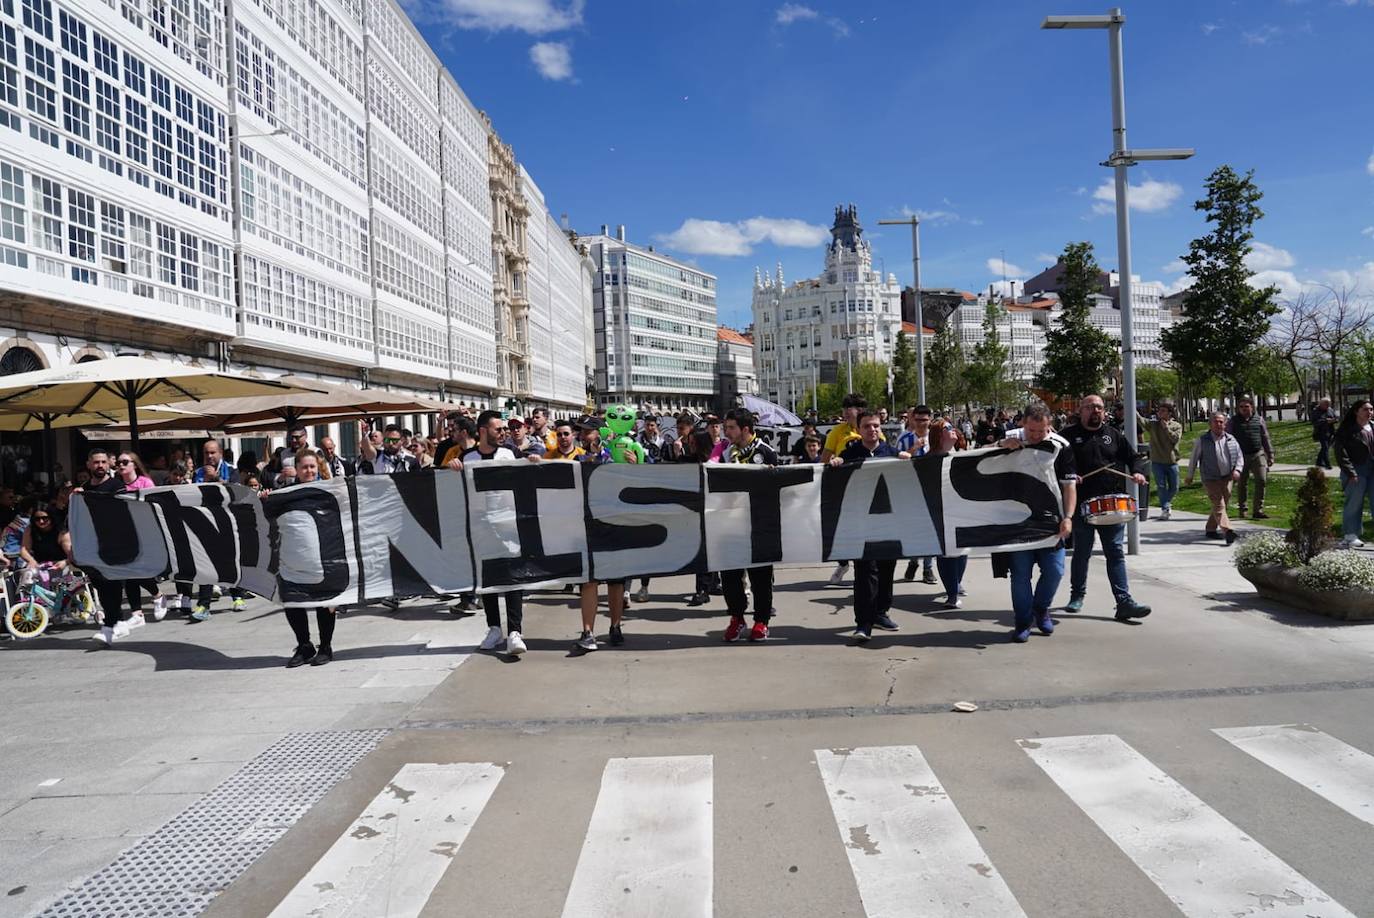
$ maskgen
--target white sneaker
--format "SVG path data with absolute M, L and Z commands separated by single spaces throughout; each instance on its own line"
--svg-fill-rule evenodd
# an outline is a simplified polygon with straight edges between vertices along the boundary
M 190 596 L 181 596 L 179 599 L 179 603 L 180 609 L 183 614 L 189 614 L 193 609 L 195 604 L 193 600 Z
M 517 656 L 524 654 L 527 648 L 520 633 L 516 631 L 512 631 L 508 636 L 506 642 L 506 653 L 510 655 Z
M 111 627 L 101 627 L 92 637 L 96 641 L 108 646 L 113 643 L 114 637 Z
M 154 599 L 152 612 L 154 621 L 159 622 L 165 619 L 167 612 L 167 601 L 165 595 L 159 594 Z
M 640 588 L 634 595 L 634 601 L 640 603 L 646 603 L 649 598 L 648 588 L 646 586 Z
M 959 609 L 963 605 L 961 600 L 956 594 L 952 599 L 947 596 L 944 604 L 947 609 Z
M 1361 548 L 1366 544 L 1358 538 L 1352 537 L 1345 540 L 1345 543 L 1348 548 Z
M 1168 507 L 1161 510 L 1159 517 L 1160 521 L 1169 521 L 1171 517 L 1171 511 Z
M 128 623 L 124 621 L 120 621 L 113 626 L 112 633 L 113 640 L 123 639 L 129 636 L 130 632 L 130 628 Z
M 486 636 L 478 647 L 482 650 L 493 650 L 501 645 L 503 638 L 503 634 L 502 629 L 498 626 L 491 626 Z
M 127 629 L 132 629 L 142 627 L 147 623 L 142 610 L 136 610 L 131 613 L 130 618 L 124 623 Z
M 829 581 L 830 585 L 836 585 L 841 584 L 848 569 L 848 564 L 839 564 L 830 576 Z

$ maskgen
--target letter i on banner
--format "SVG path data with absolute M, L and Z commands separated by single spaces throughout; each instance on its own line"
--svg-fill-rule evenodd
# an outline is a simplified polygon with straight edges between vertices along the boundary
M 729 570 L 776 563 L 816 562 L 821 559 L 820 488 L 820 465 L 794 465 L 775 468 L 710 464 L 703 466 L 706 481 L 705 528 L 708 570 Z
M 579 582 L 587 580 L 586 522 L 580 464 L 564 462 L 488 461 L 464 465 L 469 497 L 469 529 L 479 589 L 490 591 L 568 581 Z

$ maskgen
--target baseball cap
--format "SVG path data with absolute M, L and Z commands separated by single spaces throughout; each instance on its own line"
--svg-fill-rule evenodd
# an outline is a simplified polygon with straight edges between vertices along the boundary
M 513 415 L 507 419 L 508 426 L 517 426 L 515 425 L 524 426 L 526 421 L 522 417 Z

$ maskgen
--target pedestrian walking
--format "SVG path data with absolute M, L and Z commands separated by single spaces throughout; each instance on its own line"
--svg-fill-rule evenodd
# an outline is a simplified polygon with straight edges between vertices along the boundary
M 1312 438 L 1318 443 L 1318 453 L 1314 465 L 1327 469 L 1332 468 L 1329 456 L 1329 450 L 1334 438 L 1337 421 L 1337 412 L 1333 409 L 1329 398 L 1321 398 L 1309 417 L 1313 428 Z
M 1148 435 L 1150 451 L 1151 472 L 1158 495 L 1161 509 L 1160 520 L 1165 521 L 1170 520 L 1172 500 L 1179 490 L 1179 445 L 1183 431 L 1182 425 L 1175 419 L 1174 403 L 1166 401 L 1157 406 L 1154 417 L 1148 419 L 1142 414 L 1137 414 Z
M 1237 401 L 1237 415 L 1228 421 L 1227 430 L 1239 443 L 1244 462 L 1237 484 L 1239 516 L 1243 518 L 1247 515 L 1249 484 L 1253 479 L 1254 485 L 1253 519 L 1267 519 L 1268 515 L 1263 511 L 1269 469 L 1273 463 L 1273 450 L 1266 421 L 1255 413 L 1253 400 L 1245 396 Z
M 859 412 L 867 408 L 866 398 L 858 393 L 847 393 L 842 402 L 843 419 L 830 430 L 826 436 L 820 458 L 821 463 L 827 463 L 841 452 L 848 443 L 859 438 L 857 423 Z M 834 585 L 841 583 L 849 568 L 848 561 L 839 563 L 829 578 L 829 584 Z
M 753 624 L 746 635 L 750 641 L 761 641 L 768 637 L 768 622 L 772 613 L 773 568 L 771 564 L 721 571 L 721 581 L 730 619 L 723 636 L 724 642 L 732 642 L 744 636 L 746 627 L 745 615 L 749 605 L 749 596 L 745 590 L 744 582 L 747 575 L 753 599 Z M 777 466 L 777 455 L 772 447 L 755 435 L 755 415 L 746 409 L 736 408 L 727 413 L 724 428 L 726 438 L 730 444 L 719 461 L 728 464 Z
M 1186 483 L 1191 484 L 1195 474 L 1200 471 L 1203 484 L 1211 504 L 1211 510 L 1205 525 L 1205 537 L 1214 539 L 1224 538 L 1228 545 L 1234 542 L 1235 536 L 1228 517 L 1227 508 L 1234 483 L 1240 479 L 1248 462 L 1236 437 L 1227 431 L 1227 417 L 1222 411 L 1211 414 L 1208 431 L 1196 440 L 1192 453 Z
M 959 609 L 962 604 L 961 596 L 966 592 L 962 586 L 962 578 L 967 570 L 968 554 L 949 556 L 936 556 L 935 566 L 945 591 L 944 605 L 949 609 Z M 928 454 L 937 456 L 968 448 L 968 443 L 958 429 L 948 423 L 943 417 L 932 422 L 929 435 L 930 444 Z
M 929 451 L 929 435 L 933 414 L 929 406 L 918 405 L 909 409 L 906 416 L 906 429 L 898 438 L 896 445 L 898 450 L 905 452 L 914 457 L 926 455 Z M 914 580 L 918 561 L 922 569 L 922 582 L 928 584 L 936 583 L 934 568 L 934 556 L 909 559 L 903 578 L 907 583 Z
M 316 607 L 315 612 L 318 644 L 311 641 L 307 608 L 290 606 L 284 608 L 284 614 L 296 640 L 296 647 L 285 668 L 296 668 L 308 663 L 313 666 L 326 665 L 333 660 L 332 639 L 335 630 L 336 618 L 335 609 L 328 607 Z M 321 480 L 321 464 L 318 456 L 311 450 L 305 449 L 295 456 L 296 475 L 293 482 L 281 488 L 293 487 Z M 265 497 L 271 492 L 262 490 L 261 494 Z
M 1374 426 L 1370 423 L 1374 414 L 1374 406 L 1368 400 L 1361 400 L 1351 405 L 1336 430 L 1333 439 L 1344 495 L 1342 518 L 1343 541 L 1348 548 L 1363 547 L 1362 534 L 1364 509 L 1366 502 L 1374 516 Z

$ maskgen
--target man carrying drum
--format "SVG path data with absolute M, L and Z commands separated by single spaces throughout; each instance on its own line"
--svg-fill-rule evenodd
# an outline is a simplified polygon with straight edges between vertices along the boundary
M 1125 479 L 1133 480 L 1138 485 L 1145 485 L 1145 463 L 1121 431 L 1107 425 L 1104 401 L 1099 395 L 1088 395 L 1081 400 L 1077 421 L 1060 432 L 1072 447 L 1079 480 L 1077 495 L 1082 525 L 1074 526 L 1072 541 L 1071 594 L 1064 611 L 1076 613 L 1082 610 L 1086 594 L 1088 566 L 1095 539 L 1099 536 L 1116 605 L 1115 618 L 1122 622 L 1147 617 L 1152 610 L 1131 597 L 1124 551 L 1125 523 L 1094 524 L 1090 507 L 1096 498 L 1114 505 L 1125 503 Z

